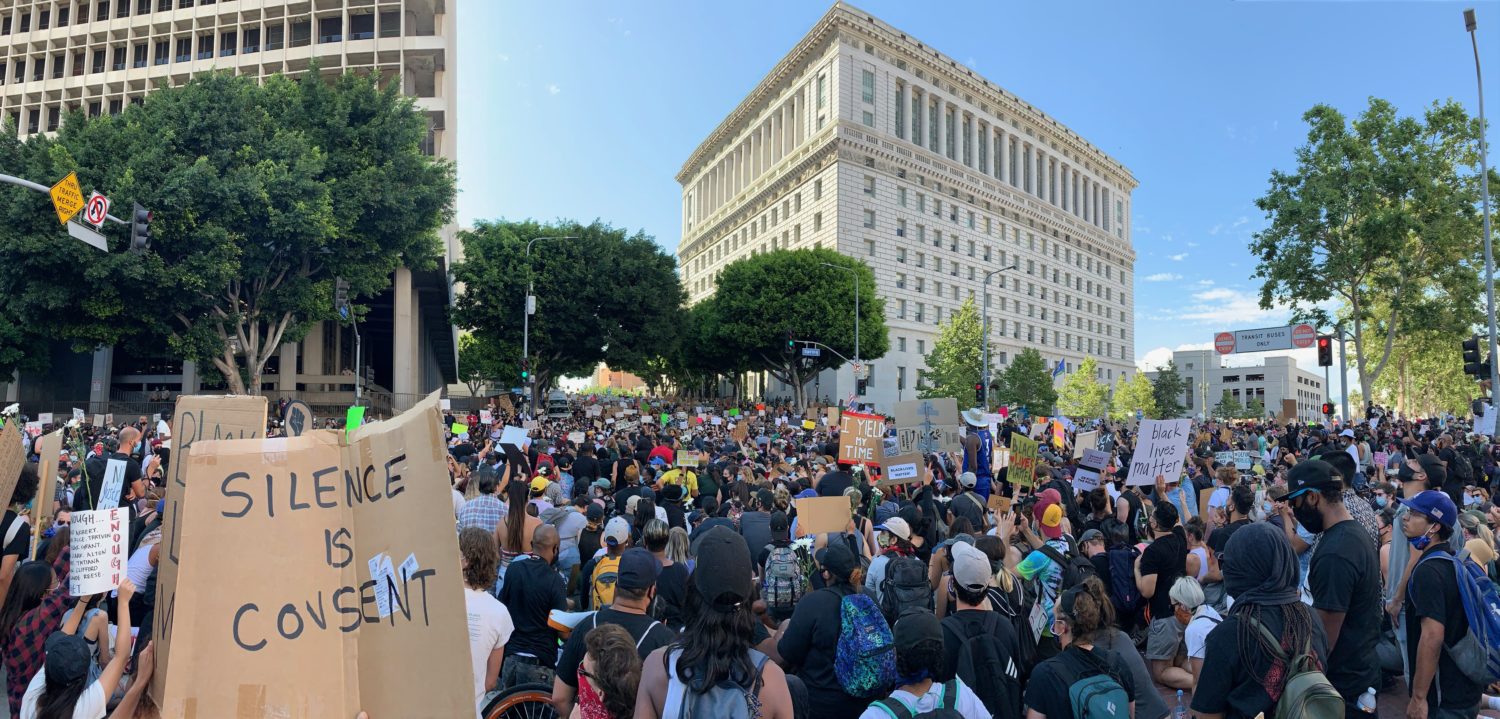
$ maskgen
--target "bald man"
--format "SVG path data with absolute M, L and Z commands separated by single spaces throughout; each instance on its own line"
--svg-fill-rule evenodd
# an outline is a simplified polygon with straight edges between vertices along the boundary
M 142 440 L 140 430 L 128 426 L 120 430 L 117 447 L 112 447 L 107 441 L 105 454 L 90 457 L 84 465 L 84 483 L 74 494 L 72 511 L 85 511 L 125 506 L 135 499 L 145 496 L 142 467 L 131 456 L 139 447 Z M 106 481 L 117 476 L 121 482 L 118 501 L 114 504 L 101 504 L 101 500 L 105 499 Z M 148 466 L 158 460 L 153 456 L 148 462 Z

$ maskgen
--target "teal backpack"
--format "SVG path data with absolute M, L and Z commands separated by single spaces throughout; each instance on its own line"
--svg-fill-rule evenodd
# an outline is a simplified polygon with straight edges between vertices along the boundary
M 1082 677 L 1069 686 L 1068 692 L 1074 719 L 1127 719 L 1130 715 L 1130 699 L 1123 687 L 1106 665 L 1090 651 L 1079 648 L 1076 654 L 1097 673 Z

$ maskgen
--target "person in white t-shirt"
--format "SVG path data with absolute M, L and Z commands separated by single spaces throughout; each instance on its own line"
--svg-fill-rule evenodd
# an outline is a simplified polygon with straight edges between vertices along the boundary
M 31 680 L 23 697 L 18 719 L 36 719 L 44 709 L 49 716 L 69 715 L 74 719 L 103 719 L 107 712 L 107 700 L 119 685 L 132 649 L 131 623 L 129 603 L 137 588 L 127 578 L 118 587 L 118 626 L 113 655 L 96 680 L 90 681 L 90 668 L 93 663 L 93 653 L 79 631 L 87 598 L 81 598 L 72 615 L 60 630 L 47 638 L 45 644 L 46 657 L 44 666 Z
M 885 698 L 872 703 L 859 719 L 886 719 L 899 714 L 899 707 L 905 707 L 910 716 L 940 708 L 951 709 L 966 719 L 991 719 L 991 714 L 973 691 L 957 676 L 947 683 L 932 680 L 944 663 L 945 651 L 942 623 L 930 612 L 912 612 L 899 618 L 893 628 L 897 674 L 903 682 Z M 883 708 L 883 703 L 895 710 Z
M 491 698 L 491 691 L 496 685 L 504 657 L 504 647 L 514 630 L 514 624 L 506 607 L 486 591 L 495 584 L 499 562 L 499 553 L 493 533 L 473 527 L 464 529 L 460 534 L 459 540 L 465 585 L 465 597 L 475 689 L 476 713 L 481 712 Z
M 1203 589 L 1194 577 L 1181 577 L 1174 583 L 1169 593 L 1177 620 L 1185 624 L 1184 641 L 1195 688 L 1203 666 L 1207 636 L 1222 620 L 1221 615 L 1211 606 L 1206 604 Z

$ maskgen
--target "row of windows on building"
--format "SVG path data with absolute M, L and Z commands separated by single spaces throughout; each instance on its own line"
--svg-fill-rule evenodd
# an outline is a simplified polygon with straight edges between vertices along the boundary
M 869 127 L 881 130 L 997 179 L 1053 205 L 1120 238 L 1124 238 L 1124 202 L 1116 190 L 1081 175 L 1078 169 L 1062 161 L 1063 156 L 1043 151 L 1041 141 L 1029 142 L 1018 134 L 1001 131 L 999 123 L 982 122 L 976 117 L 945 101 L 934 93 L 903 81 L 897 81 L 890 128 L 877 128 L 875 110 L 877 95 L 875 71 L 861 69 L 861 123 Z M 918 69 L 918 78 L 925 74 Z
M 901 391 L 907 389 L 907 380 L 908 370 L 907 366 L 895 366 L 895 378 L 896 390 Z M 1112 383 L 1115 377 L 1113 368 L 1100 367 L 1096 369 L 1096 379 Z M 869 387 L 876 387 L 878 363 L 871 363 L 867 365 L 869 373 L 867 383 Z M 1065 373 L 1072 373 L 1078 369 L 1078 365 L 1066 360 L 1048 361 L 1048 367 L 1055 366 L 1055 361 L 1063 364 Z M 1004 351 L 999 351 L 995 355 L 999 365 L 1008 364 L 1008 353 Z M 925 378 L 926 370 L 919 368 L 917 374 L 919 383 Z M 926 354 L 922 348 L 924 344 L 924 340 L 917 340 L 918 354 Z M 902 352 L 905 352 L 905 337 L 897 337 Z M 1122 371 L 1120 377 L 1128 379 L 1127 371 Z
M 25 33 L 33 30 L 32 21 L 35 16 L 36 30 L 46 30 L 54 26 L 59 27 L 89 23 L 91 18 L 100 22 L 111 18 L 111 0 L 101 0 L 97 2 L 78 2 L 74 13 L 75 3 L 63 2 L 55 5 L 48 3 L 37 9 L 34 16 L 30 8 L 23 4 L 12 8 L 0 9 L 4 14 L 0 21 L 0 35 L 9 35 L 13 31 Z M 135 15 L 145 15 L 154 11 L 169 11 L 175 8 L 189 8 L 216 4 L 216 0 L 176 0 L 134 0 Z M 123 18 L 131 16 L 132 0 L 116 0 L 114 18 Z
M 1044 327 L 1039 328 L 1034 324 L 998 317 L 990 317 L 991 333 L 1003 337 L 1009 335 L 1012 340 L 1023 340 L 1028 343 L 1087 353 L 1114 359 L 1125 359 L 1125 345 Z M 935 303 L 931 305 L 932 312 L 928 312 L 928 304 L 924 302 L 912 302 L 898 297 L 895 301 L 895 319 L 922 323 L 932 321 L 934 325 L 940 325 L 945 318 L 944 307 Z
M 1124 329 L 1106 322 L 1063 311 L 1054 307 L 1050 311 L 1046 304 L 1025 303 L 1025 316 L 1029 318 L 1052 321 L 1062 326 L 1124 339 Z M 895 289 L 908 291 L 919 295 L 924 294 L 929 284 L 937 298 L 944 299 L 945 284 L 939 279 L 928 284 L 925 277 L 915 277 L 913 282 L 908 282 L 906 273 L 896 273 Z M 1018 317 L 1023 314 L 1022 303 L 1019 299 L 1008 299 L 1004 296 L 984 293 L 983 308 L 1001 313 L 1012 312 Z M 1091 303 L 1087 310 L 1097 316 L 1114 318 L 1113 307 L 1096 307 Z M 945 287 L 951 290 L 951 298 L 956 304 L 960 299 L 960 289 L 957 283 L 951 283 Z M 966 289 L 966 297 L 973 300 L 976 296 L 975 289 Z M 935 303 L 939 316 L 941 316 L 941 306 Z M 1119 316 L 1124 319 L 1126 314 L 1122 311 Z M 1066 305 L 1071 308 L 1071 302 Z

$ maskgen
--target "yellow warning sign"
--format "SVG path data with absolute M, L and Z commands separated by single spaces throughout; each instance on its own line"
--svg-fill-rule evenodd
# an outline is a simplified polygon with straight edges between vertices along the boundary
M 50 194 L 60 223 L 66 223 L 78 213 L 84 207 L 84 200 L 76 173 L 71 173 L 51 187 Z

